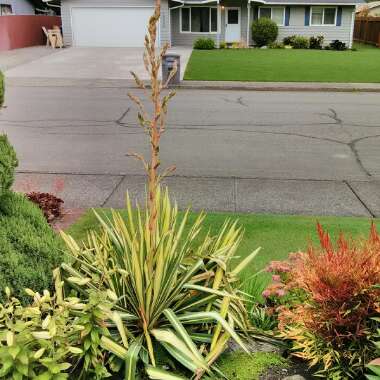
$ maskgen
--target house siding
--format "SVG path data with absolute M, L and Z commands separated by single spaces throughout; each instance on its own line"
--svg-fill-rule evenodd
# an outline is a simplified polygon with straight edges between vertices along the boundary
M 26 0 L 1 0 L 0 3 L 3 4 L 11 5 L 12 7 L 13 14 L 18 15 L 31 15 L 35 14 L 34 6 L 28 1 Z
M 192 46 L 194 41 L 199 38 L 210 38 L 214 40 L 217 45 L 219 41 L 218 34 L 212 33 L 181 33 L 180 28 L 180 17 L 181 9 L 175 9 L 171 11 L 170 20 L 171 18 L 171 45 L 178 46 Z
M 84 6 L 88 7 L 95 6 L 105 6 L 103 7 L 112 6 L 154 6 L 154 0 L 63 0 L 61 4 L 61 13 L 64 42 L 66 46 L 72 46 L 72 36 L 71 13 L 71 8 L 77 6 Z M 161 4 L 160 36 L 161 45 L 169 41 L 169 15 L 168 2 L 167 0 L 163 0 Z
M 305 6 L 290 6 L 289 26 L 279 26 L 279 30 L 278 41 L 282 41 L 284 37 L 292 35 L 302 35 L 307 37 L 323 35 L 325 39 L 325 45 L 334 40 L 338 39 L 349 45 L 351 40 L 352 26 L 352 14 L 355 9 L 353 6 L 342 6 L 342 17 L 341 26 L 305 26 Z M 183 46 L 192 46 L 193 42 L 200 37 L 213 39 L 218 44 L 225 39 L 225 11 L 221 10 L 221 17 L 220 34 L 194 33 L 180 33 L 180 9 L 174 9 L 171 13 L 171 41 L 172 45 Z M 243 0 L 239 2 L 231 0 L 221 1 L 220 5 L 226 7 L 240 7 L 241 11 L 241 41 L 247 42 L 247 31 L 249 36 L 249 45 L 253 44 L 251 33 L 251 25 L 258 13 L 258 5 L 251 5 L 250 14 L 250 20 L 248 20 L 248 14 L 247 1 Z
M 355 8 L 350 6 L 343 7 L 342 12 L 342 19 L 341 26 L 305 26 L 305 7 L 301 6 L 294 6 L 290 8 L 290 13 L 289 26 L 280 26 L 279 29 L 278 41 L 282 41 L 284 37 L 292 35 L 301 35 L 307 37 L 322 35 L 324 36 L 324 43 L 327 44 L 334 40 L 340 40 L 348 45 L 350 44 L 351 38 L 352 13 L 354 12 Z

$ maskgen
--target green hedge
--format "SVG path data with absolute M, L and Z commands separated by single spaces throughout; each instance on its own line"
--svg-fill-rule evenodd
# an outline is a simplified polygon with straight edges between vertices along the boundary
M 0 302 L 3 301 L 5 287 L 11 288 L 14 296 L 25 302 L 30 301 L 30 297 L 26 297 L 24 289 L 29 288 L 40 292 L 51 287 L 52 281 L 52 270 L 62 262 L 62 251 L 63 245 L 60 239 L 50 227 L 40 209 L 23 195 L 12 192 L 11 187 L 13 183 L 15 169 L 18 163 L 16 154 L 5 135 L 0 135 Z
M 20 194 L 9 192 L 1 198 L 0 207 L 0 302 L 3 298 L 4 294 L 3 292 L 6 286 L 10 287 L 13 291 L 14 295 L 24 301 L 30 301 L 30 297 L 25 297 L 24 288 L 29 288 L 40 292 L 51 287 L 52 279 L 51 271 L 60 264 L 62 260 L 62 243 L 59 238 L 47 223 L 40 209 Z
M 277 39 L 278 33 L 278 27 L 275 22 L 268 18 L 261 18 L 253 22 L 252 27 L 252 37 L 256 45 L 260 47 L 271 44 Z
M 6 135 L 0 135 L 0 198 L 9 191 L 13 183 L 14 179 L 14 173 L 15 169 L 18 165 L 18 162 L 16 154 L 13 148 L 10 144 Z
M 215 49 L 215 42 L 213 39 L 209 38 L 199 38 L 195 40 L 193 44 L 193 48 L 197 50 L 211 50 Z

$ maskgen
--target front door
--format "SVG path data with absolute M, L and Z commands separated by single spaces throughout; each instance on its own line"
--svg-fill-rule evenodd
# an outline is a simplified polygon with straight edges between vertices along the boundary
M 229 43 L 230 42 L 237 42 L 241 40 L 241 36 L 240 15 L 240 8 L 225 7 L 225 41 Z

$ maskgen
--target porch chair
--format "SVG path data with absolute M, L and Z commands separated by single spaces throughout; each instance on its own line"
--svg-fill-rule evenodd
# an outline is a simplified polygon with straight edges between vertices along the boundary
M 63 40 L 61 32 L 59 27 L 54 25 L 53 29 L 47 29 L 43 25 L 42 29 L 46 37 L 46 44 L 47 48 L 50 44 L 53 49 L 57 47 L 62 48 L 63 46 Z
M 46 37 L 46 47 L 49 47 L 50 44 L 54 49 L 55 45 L 55 37 L 51 34 L 50 34 L 46 28 L 47 27 L 42 26 L 42 29 Z

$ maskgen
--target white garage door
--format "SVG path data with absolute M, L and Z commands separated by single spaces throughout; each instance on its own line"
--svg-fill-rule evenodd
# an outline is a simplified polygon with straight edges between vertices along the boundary
M 74 46 L 89 47 L 142 47 L 144 44 L 144 39 L 147 29 L 147 25 L 149 18 L 153 12 L 153 7 L 73 7 L 71 11 L 73 40 Z

